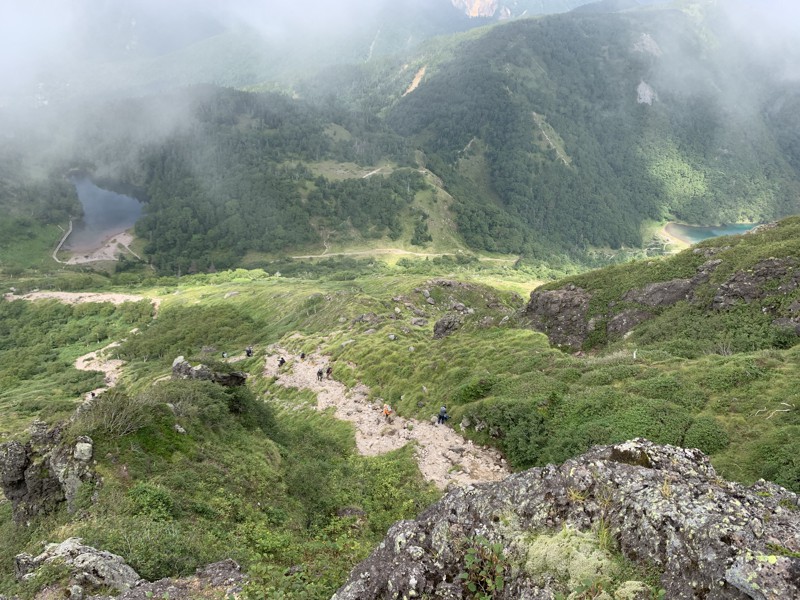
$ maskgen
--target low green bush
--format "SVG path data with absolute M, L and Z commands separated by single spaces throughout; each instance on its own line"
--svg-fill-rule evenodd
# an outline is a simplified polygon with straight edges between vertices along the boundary
M 714 416 L 701 416 L 694 419 L 686 432 L 683 442 L 684 447 L 697 448 L 709 455 L 724 449 L 729 445 L 730 441 L 729 437 L 727 433 Z

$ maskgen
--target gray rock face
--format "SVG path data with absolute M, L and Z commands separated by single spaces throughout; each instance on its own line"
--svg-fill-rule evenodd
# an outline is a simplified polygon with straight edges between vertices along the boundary
M 531 321 L 533 327 L 547 335 L 552 344 L 579 348 L 586 339 L 593 328 L 587 320 L 587 314 L 591 297 L 587 291 L 570 284 L 561 289 L 544 291 L 533 291 L 524 313 Z
M 630 309 L 617 314 L 609 320 L 607 327 L 607 331 L 609 335 L 619 337 L 629 332 L 637 325 L 653 317 L 653 313 L 646 311 L 634 309 Z
M 748 303 L 766 297 L 768 284 L 778 283 L 777 289 L 769 291 L 770 295 L 785 294 L 795 290 L 800 282 L 800 270 L 794 270 L 797 262 L 794 258 L 777 259 L 772 258 L 758 262 L 751 270 L 736 273 L 718 288 L 712 303 L 713 308 L 719 310 L 729 309 L 738 302 Z
M 142 580 L 139 576 L 120 556 L 84 545 L 80 538 L 70 538 L 59 544 L 48 544 L 43 553 L 35 557 L 27 554 L 18 555 L 15 559 L 15 574 L 18 579 L 22 579 L 31 574 L 43 565 L 57 561 L 62 562 L 69 567 L 73 583 L 97 587 L 109 587 L 119 591 L 124 591 L 134 586 Z
M 623 297 L 624 301 L 637 303 L 652 307 L 665 306 L 671 305 L 683 300 L 689 299 L 690 294 L 694 287 L 693 283 L 691 279 L 676 279 L 669 281 L 649 284 L 643 288 L 628 291 Z
M 550 465 L 510 476 L 504 481 L 453 490 L 414 521 L 397 522 L 374 553 L 357 567 L 332 599 L 343 600 L 425 597 L 435 599 L 468 597 L 459 574 L 465 571 L 465 555 L 476 534 L 501 545 L 507 565 L 505 589 L 491 597 L 498 599 L 552 599 L 556 593 L 569 594 L 570 588 L 564 578 L 579 568 L 560 553 L 548 559 L 542 549 L 550 539 L 566 535 L 587 536 L 600 525 L 610 533 L 620 551 L 631 561 L 656 568 L 662 574 L 660 583 L 670 600 L 800 599 L 800 560 L 789 555 L 800 551 L 800 514 L 797 495 L 763 481 L 750 488 L 720 479 L 701 451 L 655 445 L 640 438 L 621 444 L 599 447 L 560 466 Z M 636 590 L 636 582 L 627 582 L 626 589 Z
M 62 502 L 66 502 L 69 512 L 75 511 L 75 504 L 81 484 L 94 482 L 96 478 L 91 463 L 93 444 L 91 438 L 80 436 L 74 444 L 69 445 L 62 443 L 62 431 L 59 425 L 49 429 L 43 422 L 35 422 L 31 427 L 31 440 L 24 445 L 17 441 L 0 444 L 0 485 L 5 496 L 12 504 L 14 522 L 23 523 L 37 515 L 54 511 Z
M 433 339 L 440 339 L 451 334 L 461 327 L 463 323 L 462 319 L 458 315 L 452 314 L 447 314 L 434 324 Z
M 192 379 L 207 380 L 225 386 L 230 387 L 243 386 L 246 382 L 247 374 L 239 371 L 234 371 L 229 373 L 214 371 L 207 366 L 202 364 L 193 367 L 183 356 L 179 356 L 173 361 L 172 370 L 172 379 Z
M 115 597 L 109 596 L 90 596 L 85 600 L 140 600 L 168 598 L 172 600 L 195 600 L 199 598 L 233 598 L 239 596 L 246 578 L 241 572 L 240 566 L 234 560 L 228 559 L 207 566 L 197 570 L 195 576 L 172 579 L 167 578 L 151 583 L 143 583 Z

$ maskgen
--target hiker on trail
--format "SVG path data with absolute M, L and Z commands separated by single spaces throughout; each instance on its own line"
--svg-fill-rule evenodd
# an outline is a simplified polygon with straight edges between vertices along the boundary
M 281 355 L 278 360 L 278 366 L 279 368 L 283 366 L 286 362 L 286 361 Z
M 228 358 L 228 354 L 227 352 L 223 352 L 222 355 L 223 359 L 227 359 Z
M 392 409 L 386 402 L 383 406 L 383 415 L 386 420 L 389 421 L 392 413 Z
M 328 366 L 326 370 L 326 375 L 327 379 L 329 379 L 331 378 L 332 370 L 332 366 Z
M 317 379 L 318 381 L 322 381 L 323 379 L 323 369 L 321 368 L 320 367 L 317 371 Z
M 245 353 L 248 358 L 253 356 L 253 350 L 252 346 L 248 346 L 245 350 Z
M 446 406 L 442 406 L 440 409 L 437 421 L 437 424 L 442 424 L 446 423 L 447 419 L 449 419 L 449 414 L 448 416 Z
M 300 357 L 301 360 L 304 360 L 306 355 L 305 356 L 305 352 L 301 352 Z

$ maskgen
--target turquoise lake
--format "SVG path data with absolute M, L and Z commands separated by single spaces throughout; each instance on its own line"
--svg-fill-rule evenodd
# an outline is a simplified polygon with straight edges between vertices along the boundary
M 759 224 L 735 224 L 707 227 L 686 225 L 674 223 L 669 223 L 666 228 L 666 232 L 690 244 L 694 244 L 703 240 L 715 237 L 730 235 L 736 235 L 744 233 L 756 227 Z

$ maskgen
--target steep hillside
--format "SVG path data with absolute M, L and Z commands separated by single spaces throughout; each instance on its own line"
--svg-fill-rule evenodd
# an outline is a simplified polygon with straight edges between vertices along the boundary
M 514 470 L 563 462 L 595 446 L 645 436 L 657 443 L 698 448 L 707 453 L 719 476 L 749 484 L 761 478 L 798 490 L 797 334 L 786 331 L 781 344 L 689 355 L 667 335 L 683 335 L 679 318 L 660 321 L 661 341 L 622 340 L 611 351 L 573 356 L 551 347 L 544 335 L 530 330 L 521 296 L 477 282 L 469 264 L 433 263 L 458 273 L 458 278 L 420 275 L 423 261 L 387 267 L 351 265 L 347 271 L 304 268 L 290 276 L 240 270 L 176 278 L 127 275 L 139 295 L 160 300 L 157 315 L 149 301 L 114 305 L 94 302 L 66 305 L 51 299 L 0 301 L 0 366 L 3 487 L 10 500 L 0 504 L 1 569 L 0 592 L 30 597 L 45 584 L 75 582 L 69 569 L 43 570 L 33 580 L 14 580 L 14 555 L 26 551 L 19 573 L 34 569 L 41 540 L 59 542 L 76 535 L 86 544 L 121 555 L 145 579 L 189 574 L 200 565 L 230 557 L 242 562 L 251 580 L 244 597 L 328 598 L 345 580 L 345 573 L 369 554 L 394 520 L 414 518 L 436 495 L 421 475 L 435 470 L 439 482 L 469 481 L 488 472 L 475 461 L 483 446 L 495 447 Z M 760 233 L 719 242 L 722 260 L 711 278 L 753 277 L 764 257 L 795 257 L 796 219 Z M 595 293 L 631 283 L 632 293 L 667 274 L 690 279 L 712 242 L 668 260 L 656 260 L 574 278 Z M 618 501 L 601 480 L 584 489 L 571 484 L 562 490 L 567 522 L 594 502 L 611 502 L 603 521 L 591 521 L 618 534 L 616 516 L 633 497 L 622 487 Z M 683 480 L 684 470 L 637 474 L 611 464 L 663 499 L 682 498 L 683 485 L 720 493 L 731 488 L 712 475 L 702 483 Z M 654 590 L 682 585 L 686 578 L 657 583 L 662 573 L 675 570 L 668 555 L 657 566 L 632 568 L 608 545 L 608 581 L 644 581 Z M 110 281 L 97 276 L 65 274 L 16 285 L 84 288 Z M 783 273 L 747 290 L 770 290 L 772 305 L 793 304 L 786 264 Z M 712 321 L 709 326 L 758 341 L 765 331 L 753 318 Z M 447 436 L 431 435 L 429 422 L 444 404 L 450 417 Z M 126 361 L 114 378 L 84 369 L 113 359 Z M 787 493 L 762 484 L 755 496 L 773 505 Z M 345 424 L 323 409 L 334 396 L 344 400 Z M 434 451 L 428 441 L 461 433 L 469 439 Z M 769 556 L 790 557 L 794 547 L 780 537 Z M 335 382 L 314 380 L 314 371 L 328 364 Z M 360 456 L 367 444 L 396 450 L 376 456 Z M 534 475 L 516 475 L 493 490 L 503 490 Z M 698 453 L 672 450 L 709 470 Z M 391 424 L 380 416 L 384 403 L 400 418 Z M 495 533 L 472 523 L 464 535 Z M 719 562 L 710 561 L 698 577 L 718 572 Z M 552 582 L 556 591 L 583 585 Z M 419 438 L 419 453 L 402 441 Z M 190 356 L 188 367 L 173 359 Z
M 723 17 L 710 11 L 703 20 L 675 9 L 611 14 L 573 14 L 510 23 L 490 29 L 476 39 L 463 40 L 455 56 L 437 64 L 426 57 L 416 59 L 428 65 L 425 77 L 413 92 L 400 97 L 388 113 L 388 121 L 398 132 L 413 139 L 426 151 L 428 163 L 461 201 L 458 225 L 472 247 L 517 252 L 536 250 L 542 244 L 577 250 L 592 246 L 640 246 L 642 241 L 640 230 L 643 220 L 672 218 L 695 223 L 710 223 L 766 220 L 797 211 L 798 179 L 790 132 L 796 132 L 796 125 L 783 107 L 794 102 L 796 91 L 779 76 L 771 78 L 760 55 L 743 53 Z M 464 161 L 477 153 L 485 161 L 488 180 L 477 178 Z M 486 197 L 499 199 L 494 205 L 484 201 Z
M 800 294 L 796 272 L 796 263 L 799 253 L 800 219 L 793 217 L 771 225 L 760 226 L 754 233 L 708 240 L 663 261 L 633 264 L 600 270 L 546 285 L 532 293 L 526 312 L 536 327 L 549 335 L 553 344 L 586 349 L 623 343 L 643 348 L 653 345 L 668 346 L 672 353 L 694 358 L 708 353 L 731 354 L 771 348 L 784 348 L 795 344 L 798 331 L 797 311 Z

